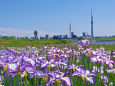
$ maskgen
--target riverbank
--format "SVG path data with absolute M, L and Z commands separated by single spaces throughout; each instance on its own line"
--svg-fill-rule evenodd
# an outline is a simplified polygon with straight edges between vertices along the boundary
M 95 40 L 115 40 L 115 38 L 95 38 Z
M 0 49 L 5 49 L 9 47 L 24 48 L 27 46 L 35 47 L 39 48 L 43 48 L 45 46 L 54 46 L 60 48 L 64 48 L 65 47 L 75 49 L 77 49 L 77 43 L 73 44 L 68 43 L 71 41 L 68 39 L 62 40 L 58 40 L 48 39 L 46 40 L 0 40 Z M 89 46 L 95 48 L 104 47 L 105 49 L 106 50 L 111 50 L 109 51 L 114 50 L 115 50 L 115 45 L 110 45 L 100 44 L 97 44 Z

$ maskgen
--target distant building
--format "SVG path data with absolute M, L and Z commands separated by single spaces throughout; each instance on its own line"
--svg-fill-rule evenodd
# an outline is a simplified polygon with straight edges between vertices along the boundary
M 30 39 L 34 39 L 34 37 L 30 37 Z
M 27 36 L 25 38 L 26 40 L 29 39 Z
M 63 35 L 63 39 L 68 39 L 67 33 L 66 35 Z
M 74 32 L 71 32 L 71 38 L 74 38 Z
M 40 40 L 44 40 L 46 38 L 44 37 L 40 37 Z
M 62 39 L 62 35 L 55 35 L 54 34 L 53 39 Z
M 46 34 L 45 37 L 47 39 L 49 39 L 50 38 L 48 34 Z
M 77 39 L 77 36 L 73 34 L 75 33 L 73 32 L 71 32 L 71 38 L 73 39 Z
M 86 33 L 84 31 L 82 34 L 83 39 L 84 38 L 86 38 Z
M 38 33 L 35 29 L 34 34 L 34 39 L 38 39 Z
M 115 38 L 115 35 L 112 35 L 112 38 Z

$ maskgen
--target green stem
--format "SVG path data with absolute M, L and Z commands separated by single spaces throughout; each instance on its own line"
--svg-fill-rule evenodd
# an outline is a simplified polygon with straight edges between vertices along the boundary
M 27 77 L 25 77 L 25 81 L 24 82 L 25 86 L 30 86 L 29 81 L 28 83 Z

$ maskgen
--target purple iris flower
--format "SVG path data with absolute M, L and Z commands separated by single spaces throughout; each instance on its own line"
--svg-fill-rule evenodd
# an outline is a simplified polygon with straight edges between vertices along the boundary
M 93 78 L 92 75 L 95 76 L 96 76 L 96 73 L 95 72 L 91 72 L 88 70 L 80 69 L 82 70 L 78 70 L 71 75 L 74 76 L 81 76 L 83 80 L 89 81 L 91 83 L 89 84 L 94 84 L 95 82 L 94 76 Z
M 78 51 L 74 51 L 74 55 L 79 56 L 80 56 L 80 52 Z
M 79 41 L 78 40 L 78 45 L 82 45 L 80 46 L 85 47 L 92 44 L 87 38 L 86 39 Z
M 34 59 L 32 58 L 28 58 L 24 60 L 24 61 L 29 63 L 33 66 L 37 65 L 36 64 Z
M 107 69 L 107 71 L 106 69 L 107 73 L 115 73 L 115 69 Z
M 52 71 L 54 72 L 49 72 L 50 79 L 48 83 L 46 84 L 47 86 L 52 85 L 56 83 L 61 84 L 63 82 L 65 82 L 66 86 L 72 86 L 71 83 L 70 78 L 66 76 L 65 77 L 65 73 L 58 71 Z
M 18 64 L 14 63 L 9 63 L 8 65 L 7 63 L 8 69 L 8 71 L 11 72 L 17 72 L 18 70 Z
M 100 76 L 102 81 L 104 82 L 102 83 L 108 83 L 108 79 L 107 76 L 103 76 L 102 73 Z
M 68 69 L 70 72 L 71 69 L 75 71 L 73 72 L 80 71 L 84 65 L 77 66 L 73 64 L 71 66 L 70 64 Z
M 55 60 L 46 61 L 48 60 L 44 61 L 46 62 L 41 61 L 40 64 L 40 69 L 42 70 L 46 68 L 48 68 L 49 69 L 54 67 L 58 65 L 55 64 Z
M 113 60 L 111 60 L 111 58 L 106 55 L 104 51 L 99 49 L 99 50 L 94 51 L 94 50 L 91 51 L 90 60 L 92 63 L 96 63 L 97 62 L 103 64 L 101 65 L 105 65 L 106 64 L 109 68 L 113 68 L 113 64 L 114 64 Z

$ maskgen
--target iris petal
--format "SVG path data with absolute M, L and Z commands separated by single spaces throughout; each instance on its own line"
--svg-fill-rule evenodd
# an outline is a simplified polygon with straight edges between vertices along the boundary
M 67 86 L 72 86 L 71 83 L 70 78 L 68 77 L 62 77 L 61 80 L 64 81 Z

